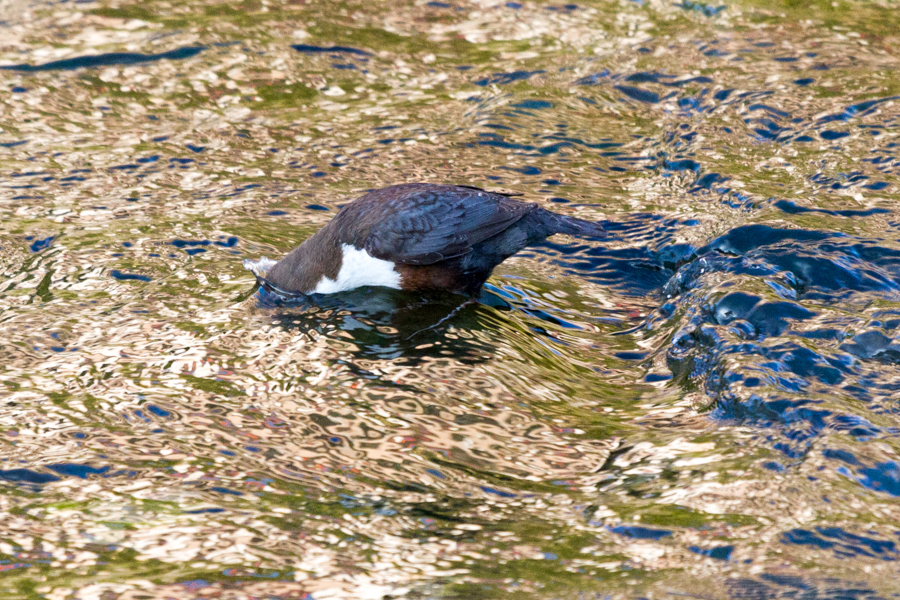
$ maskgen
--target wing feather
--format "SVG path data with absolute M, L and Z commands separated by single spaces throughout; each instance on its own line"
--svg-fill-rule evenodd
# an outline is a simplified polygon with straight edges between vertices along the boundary
M 475 245 L 501 233 L 534 209 L 536 205 L 519 202 L 506 196 L 468 187 L 424 184 L 410 184 L 387 188 L 370 193 L 348 206 L 349 211 L 373 224 L 364 234 L 363 246 L 372 256 L 402 264 L 427 265 L 469 253 Z

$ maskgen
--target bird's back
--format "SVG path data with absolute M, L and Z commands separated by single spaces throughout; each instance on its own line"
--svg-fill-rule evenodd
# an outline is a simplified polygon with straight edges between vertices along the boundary
M 369 192 L 343 207 L 333 220 L 276 264 L 265 276 L 267 282 L 284 291 L 307 293 L 331 293 L 366 285 L 393 287 L 408 290 L 436 289 L 469 293 L 476 292 L 496 265 L 525 247 L 558 232 L 590 235 L 603 230 L 599 225 L 546 211 L 535 204 L 519 202 L 506 195 L 466 186 L 414 183 L 393 186 Z

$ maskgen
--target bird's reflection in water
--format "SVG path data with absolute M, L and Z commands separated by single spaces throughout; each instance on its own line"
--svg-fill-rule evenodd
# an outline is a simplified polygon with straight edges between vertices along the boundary
M 257 295 L 259 308 L 271 313 L 273 324 L 286 329 L 330 335 L 336 330 L 342 332 L 358 348 L 358 357 L 379 360 L 403 360 L 407 364 L 415 364 L 429 357 L 441 356 L 472 364 L 487 360 L 493 353 L 492 336 L 482 334 L 496 329 L 497 311 L 512 311 L 512 305 L 498 295 L 484 289 L 477 298 L 444 292 L 414 293 L 378 287 L 369 287 L 336 294 L 286 297 L 261 287 Z

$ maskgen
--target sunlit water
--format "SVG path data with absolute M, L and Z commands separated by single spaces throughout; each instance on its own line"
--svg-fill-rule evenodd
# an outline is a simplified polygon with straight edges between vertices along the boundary
M 3 0 L 0 14 L 0 591 L 13 599 L 360 598 L 890 598 L 900 593 L 900 417 L 900 221 L 897 217 L 900 176 L 900 7 L 890 2 L 739 2 L 725 6 L 692 2 L 346 2 L 308 1 L 43 3 Z M 371 290 L 286 303 L 258 289 L 242 261 L 283 255 L 366 189 L 410 181 L 461 183 L 514 192 L 561 213 L 608 222 L 609 238 L 591 242 L 558 236 L 501 264 L 476 303 Z

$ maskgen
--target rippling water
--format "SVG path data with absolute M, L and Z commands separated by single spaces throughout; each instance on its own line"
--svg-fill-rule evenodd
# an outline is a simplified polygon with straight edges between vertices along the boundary
M 740 1 L 727 5 L 651 0 L 563 4 L 501 1 L 333 2 L 313 0 L 41 2 L 0 0 L 0 527 L 0 588 L 5 599 L 660 598 L 888 598 L 897 596 L 900 552 L 900 224 L 897 206 L 900 165 L 900 8 L 894 2 Z M 558 236 L 501 264 L 476 303 L 367 290 L 287 304 L 257 289 L 242 260 L 283 255 L 366 189 L 410 181 L 461 183 L 518 193 L 558 212 L 609 222 L 610 237 L 594 243 Z

